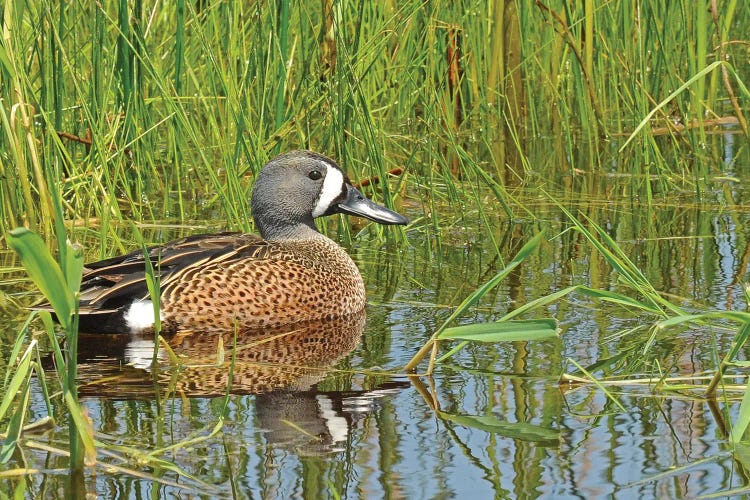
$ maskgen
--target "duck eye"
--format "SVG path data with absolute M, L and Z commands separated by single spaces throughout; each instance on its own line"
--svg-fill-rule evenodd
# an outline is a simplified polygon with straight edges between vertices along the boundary
M 312 180 L 318 180 L 322 178 L 322 173 L 318 170 L 313 170 L 308 173 L 308 177 Z

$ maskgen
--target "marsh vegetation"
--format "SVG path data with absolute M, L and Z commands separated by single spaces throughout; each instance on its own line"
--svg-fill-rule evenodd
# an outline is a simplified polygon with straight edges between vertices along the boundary
M 281 2 L 34 2 L 11 0 L 0 11 L 0 217 L 3 239 L 0 433 L 0 483 L 6 496 L 118 495 L 361 496 L 575 496 L 621 495 L 691 497 L 743 493 L 750 485 L 745 433 L 750 419 L 746 342 L 750 329 L 747 269 L 750 254 L 747 102 L 750 77 L 750 5 L 744 2 L 589 1 Z M 307 325 L 305 332 L 270 332 L 267 338 L 144 338 L 91 336 L 77 330 L 75 315 L 63 313 L 61 325 L 27 307 L 45 296 L 64 311 L 74 311 L 81 264 L 184 235 L 225 230 L 253 231 L 247 200 L 258 169 L 274 154 L 299 147 L 319 151 L 336 159 L 369 197 L 410 216 L 406 229 L 385 228 L 342 217 L 321 222 L 320 229 L 347 248 L 361 269 L 370 293 L 367 316 L 345 325 Z M 308 357 L 278 356 L 285 349 Z

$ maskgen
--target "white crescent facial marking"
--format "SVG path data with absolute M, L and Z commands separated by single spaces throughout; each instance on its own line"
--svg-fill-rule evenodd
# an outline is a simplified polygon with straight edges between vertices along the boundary
M 152 301 L 149 300 L 145 301 L 141 301 L 133 302 L 124 314 L 123 318 L 126 324 L 130 329 L 132 333 L 135 333 L 153 327 L 155 318 Z
M 335 199 L 341 195 L 344 184 L 344 178 L 342 172 L 338 169 L 324 162 L 320 162 L 326 166 L 325 171 L 325 175 L 323 185 L 319 195 L 317 204 L 312 212 L 313 217 L 319 217 L 326 213 Z

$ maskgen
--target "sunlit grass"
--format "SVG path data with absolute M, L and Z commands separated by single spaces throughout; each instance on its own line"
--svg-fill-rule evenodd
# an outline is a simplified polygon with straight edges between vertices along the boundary
M 50 186 L 64 192 L 66 220 L 99 221 L 103 235 L 116 240 L 117 230 L 110 221 L 170 218 L 184 220 L 219 212 L 229 227 L 249 229 L 247 200 L 252 174 L 274 153 L 296 147 L 314 148 L 337 158 L 357 178 L 380 176 L 394 167 L 406 167 L 407 179 L 396 192 L 385 182 L 373 193 L 391 207 L 407 192 L 411 181 L 445 184 L 453 202 L 471 201 L 470 187 L 456 180 L 456 173 L 492 188 L 507 215 L 523 210 L 503 186 L 509 178 L 523 179 L 539 162 L 528 146 L 535 136 L 552 136 L 559 142 L 560 158 L 544 168 L 597 170 L 614 156 L 597 145 L 606 134 L 630 132 L 646 125 L 662 126 L 730 115 L 744 123 L 738 99 L 745 96 L 742 83 L 747 67 L 738 44 L 724 43 L 714 48 L 707 42 L 718 26 L 720 39 L 729 42 L 750 12 L 733 2 L 726 10 L 691 18 L 692 4 L 686 0 L 674 8 L 632 1 L 571 3 L 559 0 L 503 12 L 480 2 L 467 8 L 449 2 L 364 5 L 350 2 L 274 10 L 224 2 L 208 6 L 183 1 L 175 8 L 149 3 L 111 2 L 62 10 L 55 4 L 8 3 L 5 7 L 4 85 L 0 87 L 4 178 L 0 222 L 6 230 L 23 224 L 49 235 L 51 216 L 45 194 Z M 704 127 L 671 132 L 679 147 L 665 146 L 640 133 L 633 147 L 642 148 L 645 161 L 622 165 L 623 172 L 694 175 L 683 153 L 700 145 Z M 581 149 L 588 164 L 565 164 Z M 83 138 L 86 144 L 56 136 L 59 131 Z M 695 79 L 689 89 L 666 97 Z

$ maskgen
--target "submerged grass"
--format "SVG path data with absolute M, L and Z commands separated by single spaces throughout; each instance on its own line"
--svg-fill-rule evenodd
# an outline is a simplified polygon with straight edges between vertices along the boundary
M 597 224 L 584 216 L 580 220 L 561 207 L 562 211 L 569 217 L 574 227 L 609 264 L 618 273 L 620 281 L 628 293 L 635 294 L 637 299 L 623 294 L 578 286 L 579 291 L 591 297 L 620 304 L 629 309 L 648 313 L 655 318 L 650 327 L 651 334 L 634 347 L 641 357 L 647 356 L 658 338 L 668 334 L 678 325 L 693 323 L 702 326 L 713 326 L 725 328 L 732 324 L 740 324 L 726 354 L 716 353 L 716 358 L 721 360 L 706 385 L 697 385 L 688 380 L 695 380 L 692 374 L 685 378 L 681 389 L 702 392 L 706 398 L 716 399 L 719 386 L 725 390 L 721 396 L 726 400 L 727 392 L 733 392 L 732 386 L 723 387 L 727 380 L 727 372 L 730 367 L 745 369 L 748 363 L 740 359 L 740 354 L 750 336 L 750 314 L 740 311 L 728 310 L 714 311 L 691 314 L 671 302 L 650 283 L 643 274 L 611 237 Z M 590 370 L 599 370 L 617 360 L 617 355 L 609 360 L 599 360 L 589 369 L 581 366 L 574 360 L 569 360 L 585 378 L 572 374 L 564 374 L 561 380 L 580 382 L 587 380 L 599 387 L 621 410 L 625 411 L 617 400 L 606 389 L 601 380 L 594 377 Z M 750 423 L 750 384 L 748 384 L 737 417 L 728 436 L 729 440 L 735 444 L 742 440 Z M 619 375 L 611 381 L 620 386 L 639 382 L 639 371 L 642 367 L 642 359 L 629 367 L 624 374 Z M 653 385 L 653 391 L 676 391 L 676 386 L 659 382 Z M 647 377 L 645 383 L 653 384 L 651 377 Z

